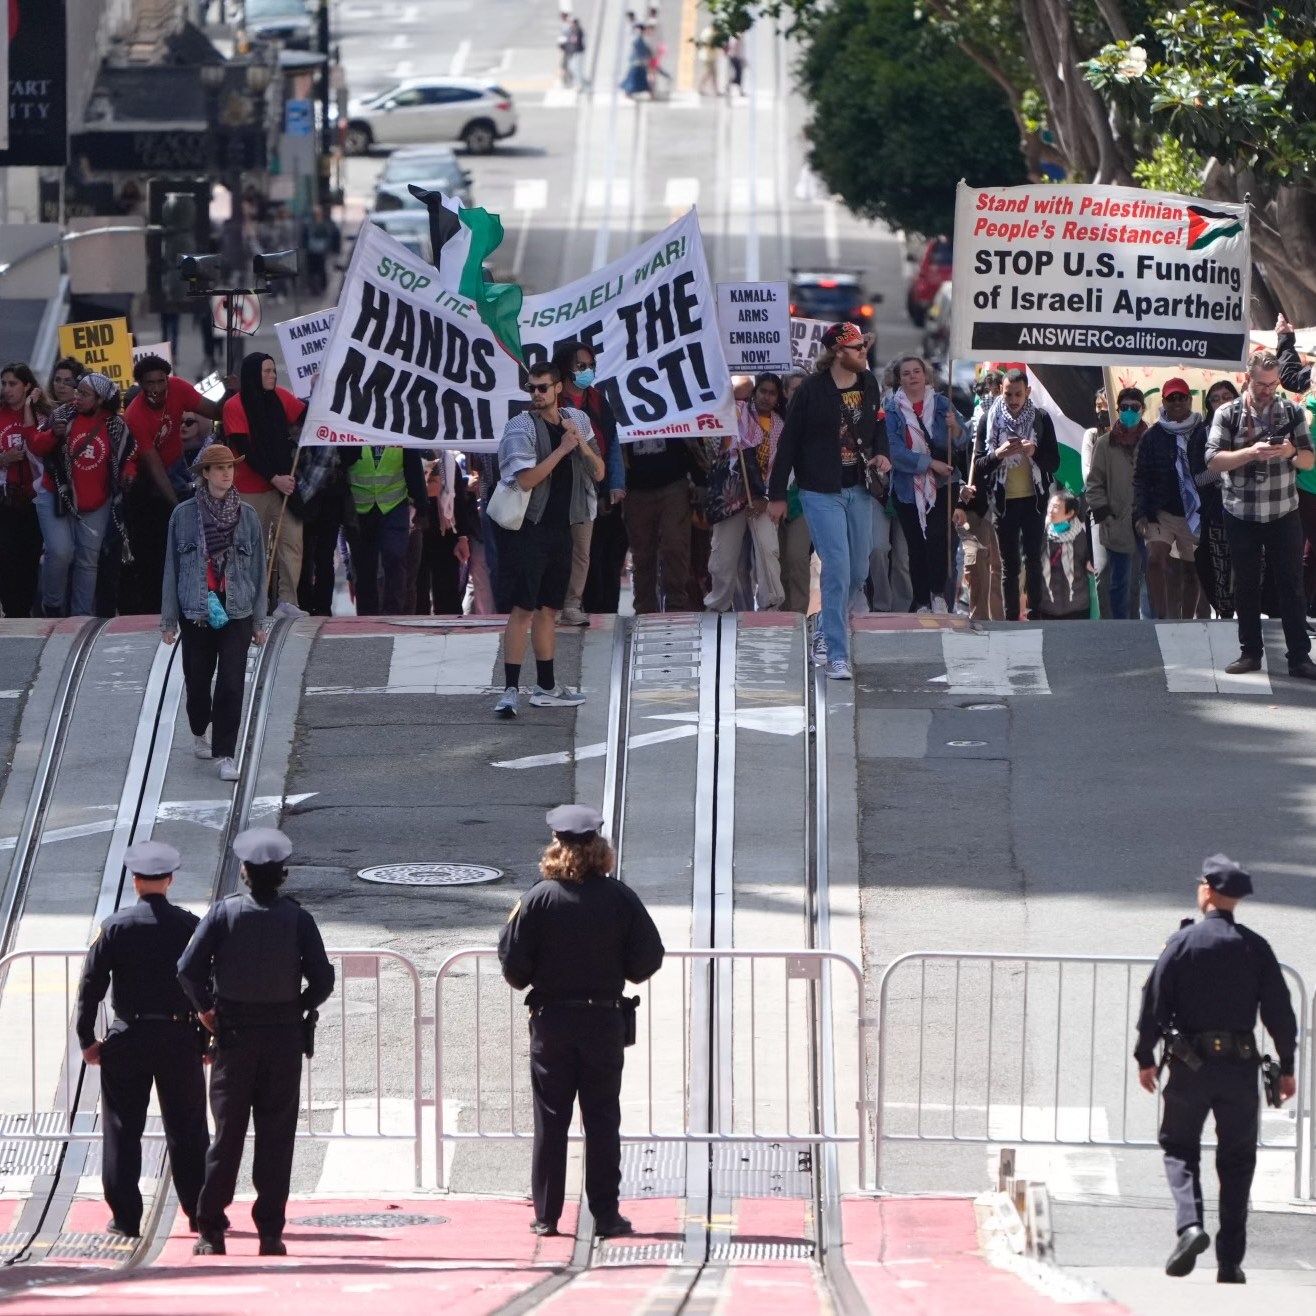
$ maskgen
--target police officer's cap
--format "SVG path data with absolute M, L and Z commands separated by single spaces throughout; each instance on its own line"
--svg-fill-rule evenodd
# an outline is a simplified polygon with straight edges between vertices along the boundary
M 161 842 L 148 840 L 135 843 L 125 850 L 123 862 L 126 869 L 134 875 L 146 878 L 158 878 L 173 875 L 181 864 L 181 854 L 172 846 Z
M 237 835 L 232 844 L 233 851 L 238 858 L 246 863 L 259 864 L 282 862 L 289 858 L 293 849 L 291 840 L 278 829 L 265 827 L 249 828 Z
M 1213 890 L 1224 896 L 1236 898 L 1247 896 L 1253 893 L 1252 877 L 1239 864 L 1222 853 L 1216 853 L 1206 858 L 1202 864 L 1201 880 L 1206 882 Z
M 600 811 L 588 805 L 569 804 L 557 807 L 546 814 L 546 822 L 556 836 L 566 841 L 578 842 L 591 839 L 603 828 L 604 818 Z

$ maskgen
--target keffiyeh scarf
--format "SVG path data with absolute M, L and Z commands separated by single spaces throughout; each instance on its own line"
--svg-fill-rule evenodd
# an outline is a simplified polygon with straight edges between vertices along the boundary
M 896 391 L 894 399 L 904 424 L 906 448 L 916 452 L 931 455 L 927 439 L 928 430 L 902 387 Z M 920 527 L 926 536 L 927 514 L 936 503 L 937 489 L 936 479 L 930 469 L 913 478 L 915 508 L 918 514 Z M 922 406 L 925 412 L 931 407 L 935 417 L 935 396 L 929 392 L 924 395 Z
M 236 489 L 232 488 L 222 497 L 217 499 L 211 494 L 203 479 L 199 484 L 196 495 L 201 543 L 206 559 L 214 564 L 216 574 L 221 577 L 225 574 L 228 558 L 232 548 L 241 511 L 241 499 Z

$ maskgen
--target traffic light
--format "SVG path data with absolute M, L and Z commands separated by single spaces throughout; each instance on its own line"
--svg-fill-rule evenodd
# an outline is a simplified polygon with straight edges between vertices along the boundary
M 202 180 L 153 178 L 148 183 L 148 262 L 148 288 L 150 309 L 156 312 L 179 312 L 188 309 L 188 287 L 179 270 L 182 257 L 210 251 L 209 214 L 209 185 Z

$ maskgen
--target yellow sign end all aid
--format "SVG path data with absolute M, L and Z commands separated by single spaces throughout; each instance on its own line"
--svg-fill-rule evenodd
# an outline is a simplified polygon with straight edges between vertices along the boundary
M 85 322 L 62 325 L 59 330 L 60 355 L 73 357 L 82 362 L 88 370 L 106 374 L 123 392 L 132 384 L 133 352 L 133 339 L 125 317 L 99 321 Z

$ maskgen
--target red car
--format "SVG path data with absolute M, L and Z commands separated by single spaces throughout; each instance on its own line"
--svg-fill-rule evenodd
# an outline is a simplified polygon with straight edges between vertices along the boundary
M 907 309 L 911 320 L 916 326 L 923 327 L 928 310 L 942 284 L 951 278 L 952 266 L 952 246 L 950 240 L 942 235 L 927 241 L 909 285 L 907 296 Z

